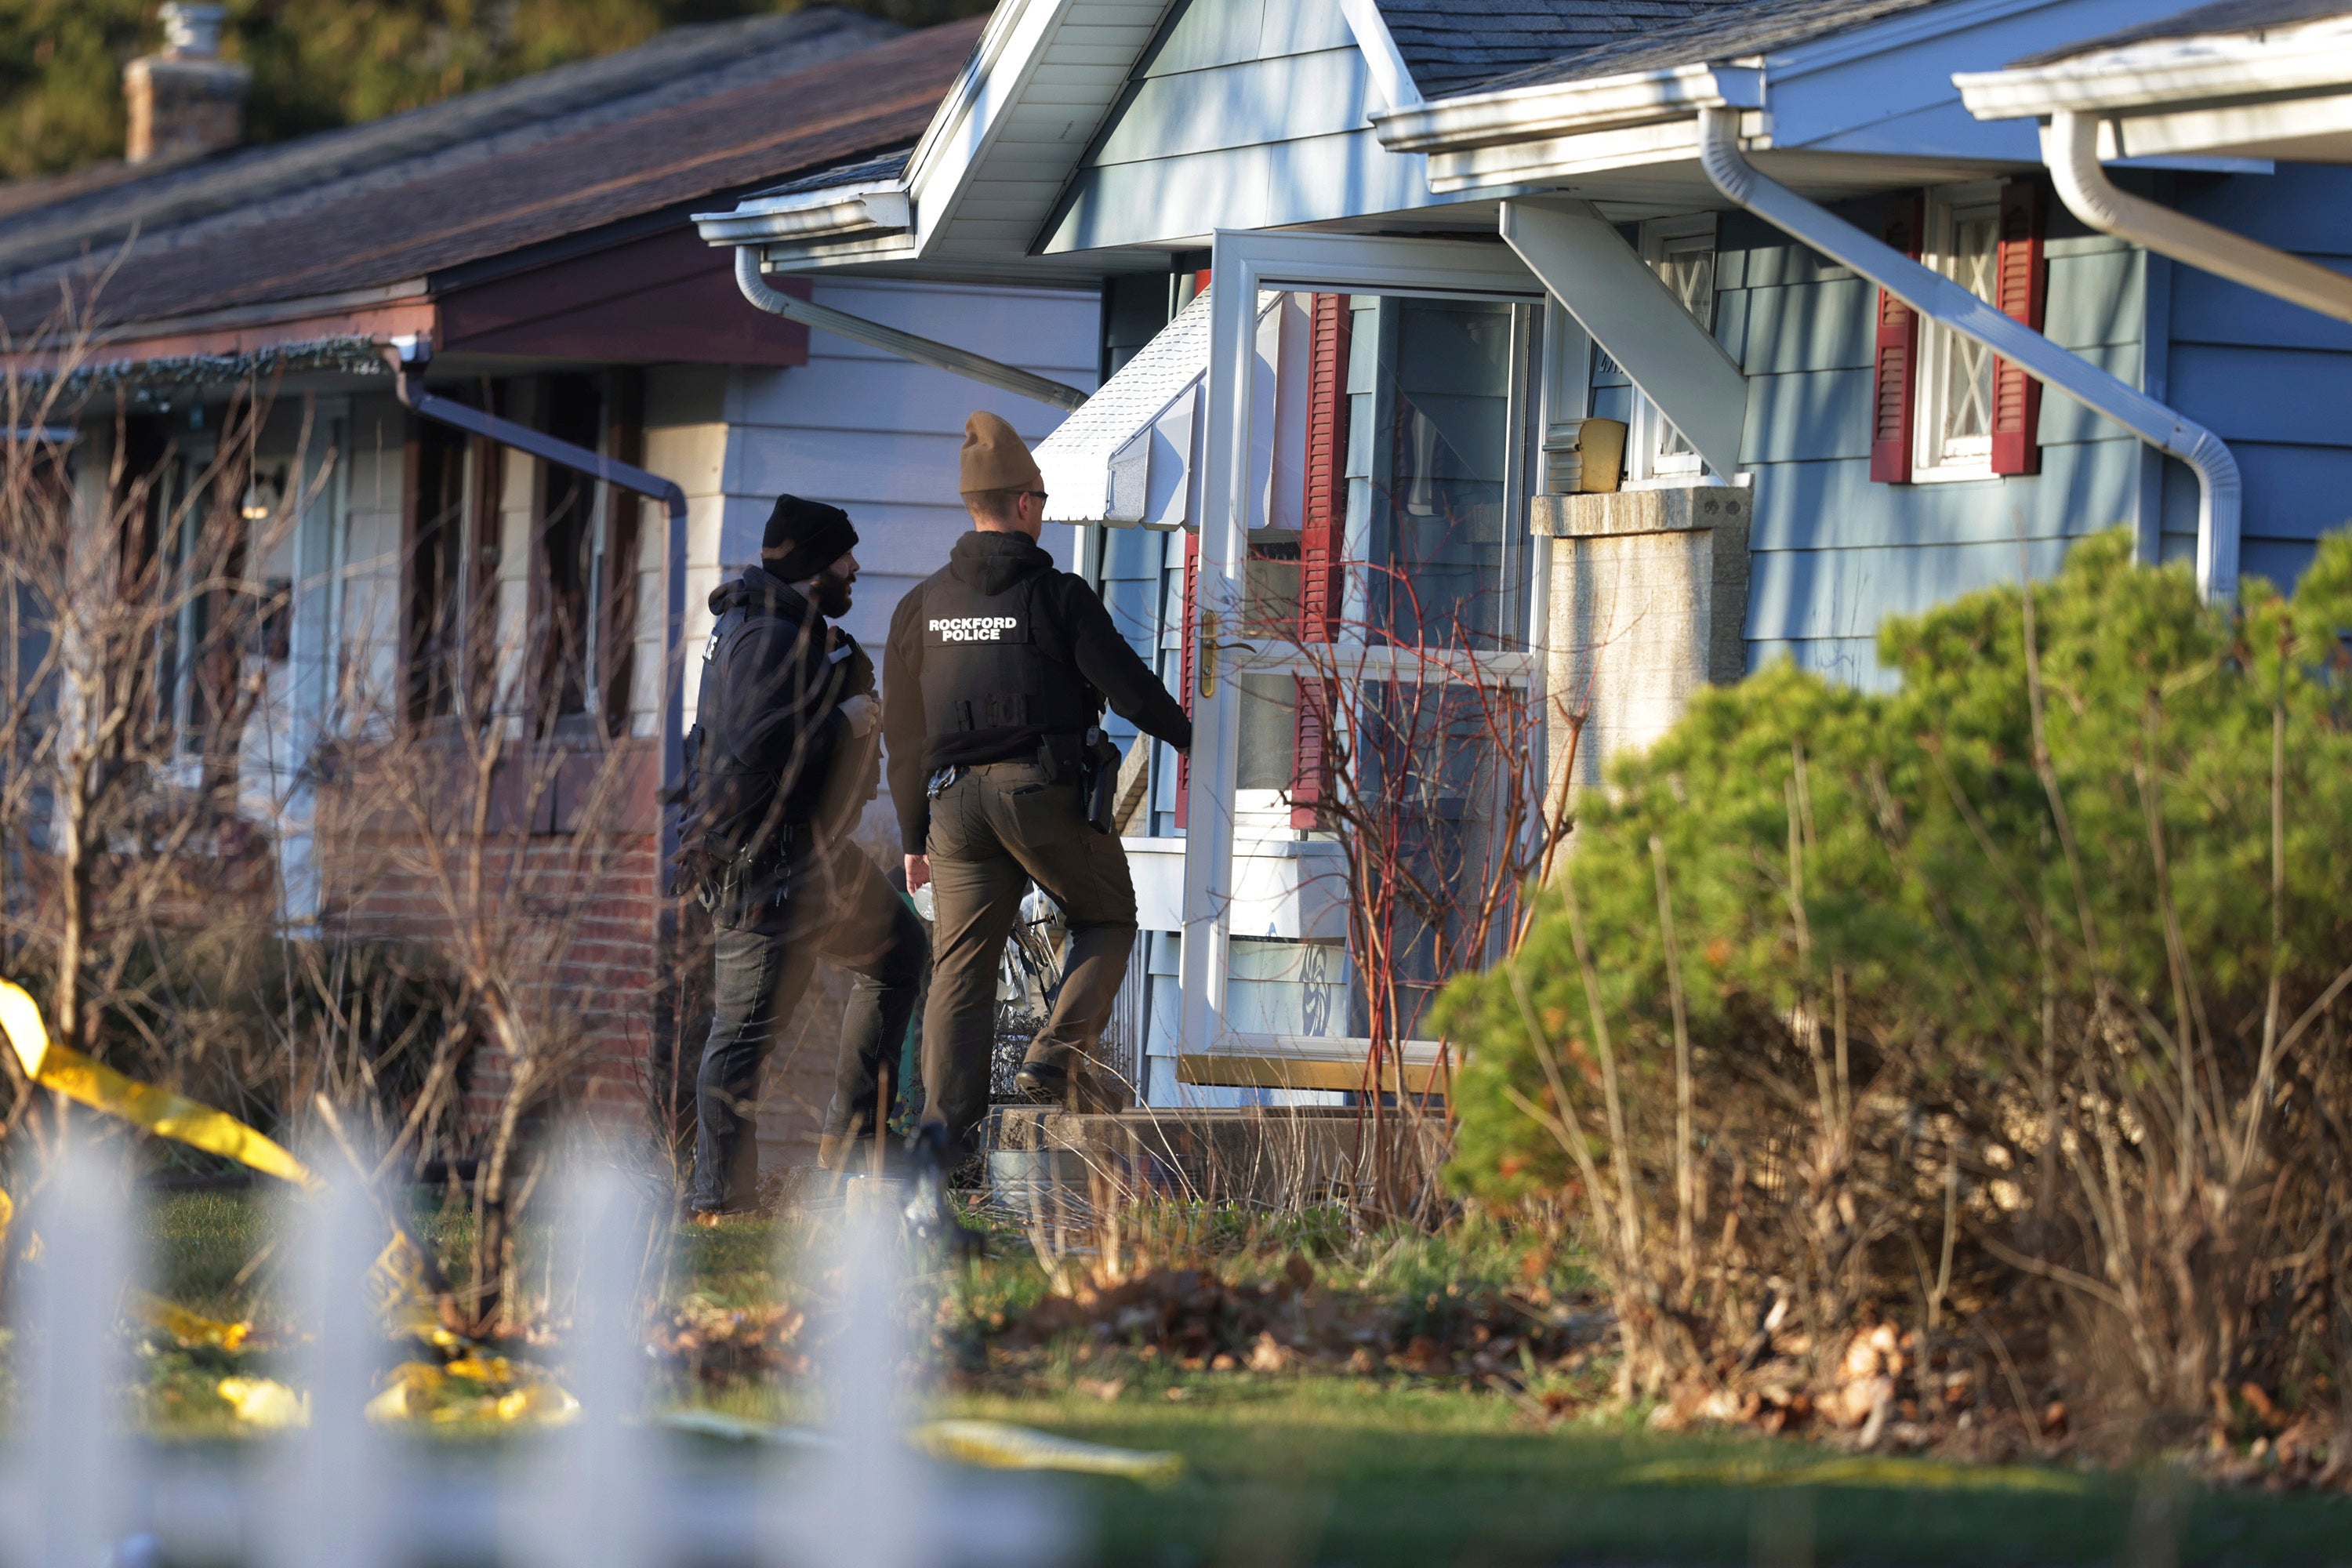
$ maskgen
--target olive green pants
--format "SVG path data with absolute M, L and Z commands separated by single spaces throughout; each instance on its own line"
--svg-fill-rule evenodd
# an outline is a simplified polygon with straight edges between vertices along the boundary
M 1031 879 L 1062 906 L 1070 932 L 1064 981 L 1049 1019 L 1032 1042 L 1025 1059 L 1077 1072 L 1108 1023 L 1137 933 L 1135 897 L 1124 850 L 1117 837 L 1098 831 L 1084 819 L 1075 783 L 1056 783 L 1034 761 L 1009 761 L 968 767 L 932 801 L 927 848 L 935 899 L 932 978 L 924 1016 L 922 1055 L 927 1121 L 944 1121 L 952 1149 L 966 1152 L 986 1107 L 999 965 Z

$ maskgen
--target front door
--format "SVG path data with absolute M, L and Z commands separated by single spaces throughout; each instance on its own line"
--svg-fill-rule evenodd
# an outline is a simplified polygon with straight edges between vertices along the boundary
M 1532 652 L 1543 564 L 1527 517 L 1544 310 L 1541 285 L 1499 244 L 1248 232 L 1216 236 L 1197 574 L 1188 635 L 1195 739 L 1189 776 L 1179 1077 L 1192 1083 L 1331 1089 L 1423 1089 L 1443 1068 L 1425 1017 L 1437 985 L 1500 950 L 1542 815 L 1540 660 Z M 1270 319 L 1295 349 L 1271 378 L 1260 372 Z

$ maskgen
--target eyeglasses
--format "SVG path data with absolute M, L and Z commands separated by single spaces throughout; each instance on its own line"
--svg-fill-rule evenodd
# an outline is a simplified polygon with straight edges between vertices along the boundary
M 1024 490 L 1019 493 L 1024 497 L 1036 499 L 1043 504 L 1048 498 L 1048 493 L 1042 490 Z

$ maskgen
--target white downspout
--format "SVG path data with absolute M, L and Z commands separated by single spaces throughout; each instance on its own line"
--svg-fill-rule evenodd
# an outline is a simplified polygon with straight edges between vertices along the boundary
M 757 247 L 743 245 L 735 249 L 735 270 L 740 290 L 751 303 L 765 310 L 901 356 L 1071 412 L 1082 406 L 1089 395 L 1081 390 L 982 356 L 789 295 L 769 285 L 761 274 Z
M 1963 287 L 1885 245 L 1754 169 L 1738 148 L 1737 110 L 1706 109 L 1700 111 L 1700 161 L 1710 181 L 1730 201 L 1894 294 L 1927 318 L 1991 349 L 2043 384 L 2067 394 L 2192 468 L 2200 485 L 2196 579 L 2206 598 L 2221 604 L 2235 600 L 2241 519 L 2241 479 L 2236 460 L 2217 436 L 1995 309 Z
M 2118 189 L 2109 179 L 2097 156 L 2098 120 L 2066 110 L 2054 111 L 2043 140 L 2043 157 L 2063 204 L 2090 227 L 2337 320 L 2352 322 L 2352 279 L 2306 259 L 2209 224 Z

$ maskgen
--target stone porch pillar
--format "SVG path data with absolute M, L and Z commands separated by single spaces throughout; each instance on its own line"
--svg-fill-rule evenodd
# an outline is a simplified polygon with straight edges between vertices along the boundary
M 1736 683 L 1746 672 L 1745 617 L 1749 577 L 1748 538 L 1752 491 L 1736 487 L 1694 487 L 1534 497 L 1531 531 L 1554 540 L 1549 602 L 1546 683 L 1550 700 L 1548 800 L 1557 803 L 1601 782 L 1607 766 L 1616 756 L 1647 746 L 1672 728 L 1700 685 Z M 1586 715 L 1570 769 L 1571 728 L 1562 711 Z

